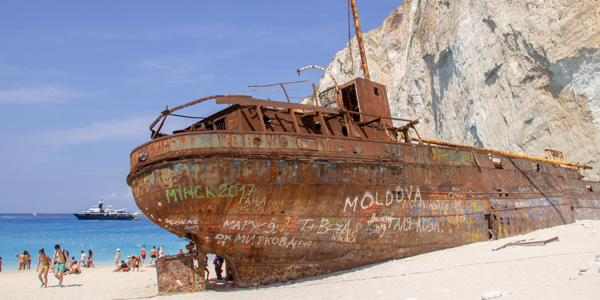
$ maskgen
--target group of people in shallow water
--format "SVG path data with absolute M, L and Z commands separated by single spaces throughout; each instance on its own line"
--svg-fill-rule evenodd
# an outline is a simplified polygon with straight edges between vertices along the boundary
M 63 288 L 63 283 L 64 275 L 73 274 L 82 274 L 82 267 L 95 267 L 93 263 L 93 251 L 89 249 L 87 256 L 83 250 L 78 262 L 73 255 L 69 261 L 69 251 L 62 249 L 57 243 L 52 259 L 45 253 L 44 248 L 40 249 L 38 263 L 37 267 L 38 277 L 42 284 L 41 287 L 48 287 L 48 274 L 51 273 L 59 280 L 58 286 Z

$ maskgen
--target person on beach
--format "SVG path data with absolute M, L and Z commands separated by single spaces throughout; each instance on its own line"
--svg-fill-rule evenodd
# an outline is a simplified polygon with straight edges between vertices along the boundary
M 19 266 L 18 270 L 25 270 L 26 261 L 25 250 L 23 253 L 19 254 L 16 255 L 16 256 L 19 260 Z
M 142 260 L 141 264 L 140 264 L 141 266 L 144 262 L 145 264 L 146 252 L 145 246 L 144 244 L 140 251 L 141 256 Z
M 182 250 L 181 248 L 178 253 L 178 255 L 184 255 L 183 251 Z
M 26 262 L 25 260 L 28 271 L 30 269 L 31 261 L 31 256 L 28 251 L 24 251 Z
M 78 261 L 75 260 L 75 257 L 72 257 L 72 259 L 70 262 L 70 274 L 73 274 L 77 275 L 82 273 L 81 268 L 79 265 Z
M 159 258 L 164 256 L 164 246 L 160 246 L 159 248 L 158 255 Z
M 114 257 L 115 262 L 115 265 L 118 266 L 119 266 L 119 262 L 120 258 L 121 255 L 120 250 L 118 247 L 115 253 L 115 259 Z
M 53 257 L 53 262 L 56 266 L 55 269 L 55 273 L 54 275 L 59 281 L 58 287 L 63 287 L 62 283 L 63 281 L 65 269 L 65 265 L 67 261 L 68 257 L 68 255 L 65 250 L 61 249 L 60 245 L 56 243 L 55 247 L 55 251 Z
M 131 265 L 132 269 L 137 268 L 139 272 L 139 268 L 141 265 L 142 261 L 140 256 L 136 255 L 133 256 L 134 262 L 134 263 L 135 264 Z
M 1 266 L 2 268 L 2 259 L 1 261 L 2 257 L 0 257 L 0 273 L 2 270 Z
M 88 253 L 88 258 L 87 262 L 86 267 L 92 267 L 96 268 L 95 267 L 93 263 L 93 253 L 91 249 L 90 249 Z
M 130 268 L 124 260 L 121 260 L 121 265 L 116 268 L 113 272 L 127 272 L 131 269 Z
M 222 267 L 224 259 L 217 255 L 215 255 L 215 259 L 213 261 L 214 266 L 216 275 L 218 280 L 224 279 L 222 277 Z
M 204 269 L 206 273 L 206 280 L 210 279 L 209 278 L 209 274 L 210 274 L 208 266 L 208 260 L 209 260 L 207 255 L 205 255 L 203 265 L 204 265 Z
M 37 269 L 38 273 L 38 277 L 42 283 L 41 287 L 47 287 L 48 280 L 47 275 L 48 277 L 48 272 L 50 268 L 50 259 L 44 252 L 44 248 L 42 248 L 39 252 L 38 262 Z M 40 265 L 41 263 L 41 267 L 40 269 Z M 42 274 L 44 275 L 42 278 Z
M 80 259 L 77 263 L 78 265 L 81 264 L 83 266 L 85 266 L 85 260 L 87 256 L 83 250 L 81 252 Z
M 153 246 L 153 250 L 152 248 L 150 252 L 151 259 L 150 263 L 152 266 L 153 261 L 155 262 L 157 255 L 157 253 L 156 246 Z

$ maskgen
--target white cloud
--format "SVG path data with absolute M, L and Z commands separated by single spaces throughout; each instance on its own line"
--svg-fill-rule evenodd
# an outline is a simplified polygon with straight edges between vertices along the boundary
M 66 100 L 84 96 L 85 94 L 61 87 L 53 86 L 42 86 L 40 87 L 35 87 L 18 89 L 12 90 L 0 91 L 0 103 L 34 104 L 48 102 L 63 102 Z
M 103 200 L 131 200 L 133 199 L 133 195 L 131 190 L 129 190 L 124 194 L 120 194 L 116 192 L 110 193 L 112 194 L 98 196 L 97 198 Z
M 115 140 L 119 140 L 137 138 L 149 138 L 150 134 L 149 126 L 154 119 L 146 117 L 147 118 L 136 118 L 125 120 L 110 121 L 105 123 L 93 123 L 85 127 L 72 129 L 47 131 L 31 136 L 25 137 L 25 140 L 32 141 L 36 145 L 59 146 L 65 146 L 88 143 Z
M 180 58 L 169 58 L 149 60 L 136 64 L 135 66 L 146 69 L 152 69 L 152 72 L 147 72 L 144 74 L 152 74 L 148 80 L 157 80 L 163 82 L 163 85 L 167 87 L 177 87 L 196 83 L 213 79 L 215 75 L 209 74 L 197 74 L 199 70 L 196 66 L 201 64 L 195 58 L 184 57 Z

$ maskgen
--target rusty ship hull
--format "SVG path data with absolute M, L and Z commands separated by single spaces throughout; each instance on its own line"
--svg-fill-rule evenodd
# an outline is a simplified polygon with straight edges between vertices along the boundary
M 406 127 L 394 127 L 367 115 L 353 123 L 350 113 L 323 107 L 303 106 L 302 113 L 292 104 L 228 96 L 216 97 L 218 103 L 228 103 L 232 106 L 173 135 L 159 136 L 133 150 L 131 154 L 131 172 L 128 177 L 137 205 L 152 222 L 181 237 L 186 236 L 195 242 L 199 258 L 206 253 L 215 253 L 225 258 L 231 269 L 235 285 L 241 287 L 294 280 L 480 241 L 511 236 L 572 222 L 577 218 L 597 218 L 600 184 L 583 181 L 576 167 L 562 166 L 558 163 L 504 155 L 482 149 L 446 146 L 414 141 L 406 135 L 404 141 L 398 137 L 416 122 L 409 122 Z

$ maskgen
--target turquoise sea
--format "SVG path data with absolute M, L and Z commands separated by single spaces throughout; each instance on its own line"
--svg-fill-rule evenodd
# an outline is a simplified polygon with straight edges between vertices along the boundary
M 166 254 L 175 254 L 181 249 L 185 250 L 185 245 L 190 241 L 186 238 L 180 238 L 173 234 L 166 231 L 143 217 L 136 220 L 79 220 L 71 214 L 44 214 L 38 213 L 36 217 L 32 214 L 0 214 L 0 257 L 2 257 L 2 271 L 18 270 L 18 260 L 15 256 L 26 250 L 32 255 L 32 270 L 37 266 L 38 251 L 43 248 L 50 257 L 54 251 L 54 245 L 59 244 L 78 260 L 82 249 L 87 253 L 90 248 L 94 254 L 94 265 L 99 266 L 109 266 L 114 265 L 114 251 L 120 247 L 123 259 L 132 254 L 139 254 L 141 246 L 146 244 L 147 254 L 146 263 L 150 261 L 149 252 L 153 246 L 164 246 Z

